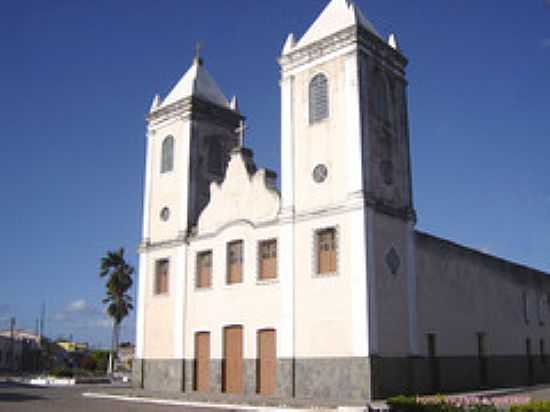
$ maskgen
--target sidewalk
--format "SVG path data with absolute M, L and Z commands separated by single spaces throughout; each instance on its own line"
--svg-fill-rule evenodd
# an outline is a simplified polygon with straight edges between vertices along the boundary
M 170 402 L 175 405 L 179 404 L 198 407 L 206 407 L 220 409 L 245 410 L 259 410 L 290 409 L 296 412 L 313 409 L 320 412 L 327 411 L 334 411 L 344 405 L 353 409 L 362 410 L 367 408 L 366 403 L 355 402 L 337 401 L 329 402 L 312 399 L 286 399 L 273 397 L 269 398 L 257 396 L 249 396 L 244 398 L 239 395 L 217 394 L 177 393 L 149 391 L 140 389 L 128 388 L 102 388 L 101 391 L 91 391 L 85 394 L 85 396 L 92 397 L 104 396 L 107 398 L 117 397 L 122 400 L 148 400 L 157 403 L 163 403 Z
M 131 388 L 104 388 L 100 390 L 87 393 L 83 396 L 110 399 L 117 399 L 132 402 L 141 402 L 171 405 L 177 405 L 201 408 L 222 409 L 252 411 L 261 411 L 290 410 L 294 412 L 300 412 L 313 409 L 319 412 L 331 412 L 388 411 L 387 407 L 384 401 L 367 402 L 335 401 L 321 401 L 314 399 L 296 399 L 268 398 L 257 396 L 251 396 L 244 398 L 239 395 L 183 393 L 157 392 Z M 511 396 L 527 396 L 534 400 L 550 400 L 550 385 L 540 385 L 531 387 L 510 388 L 445 395 L 450 397 L 461 396 L 497 398 Z

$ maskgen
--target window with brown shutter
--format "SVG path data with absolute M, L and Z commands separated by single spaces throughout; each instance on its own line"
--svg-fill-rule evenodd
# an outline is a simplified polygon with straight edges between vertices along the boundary
M 227 253 L 227 283 L 232 284 L 241 283 L 242 281 L 243 250 L 243 241 L 235 241 L 228 244 Z
M 155 285 L 155 294 L 168 294 L 168 287 L 169 265 L 169 260 L 165 259 L 156 261 Z
M 318 274 L 327 274 L 336 273 L 337 269 L 337 252 L 336 228 L 330 228 L 321 230 L 316 233 L 317 263 Z
M 259 247 L 259 279 L 262 280 L 277 279 L 277 242 L 275 239 L 269 240 L 260 242 Z
M 196 288 L 211 288 L 212 260 L 212 251 L 200 252 L 197 256 L 196 277 Z

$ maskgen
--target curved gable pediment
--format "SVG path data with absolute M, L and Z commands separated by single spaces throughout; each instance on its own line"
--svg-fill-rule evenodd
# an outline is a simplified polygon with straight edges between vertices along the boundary
M 198 226 L 198 233 L 202 234 L 215 232 L 237 221 L 246 221 L 256 225 L 276 219 L 280 209 L 280 196 L 272 183 L 275 174 L 264 169 L 257 170 L 252 160 L 252 152 L 246 149 L 237 149 L 232 152 L 224 180 L 221 184 L 213 182 L 210 187 L 210 201 L 199 217 Z

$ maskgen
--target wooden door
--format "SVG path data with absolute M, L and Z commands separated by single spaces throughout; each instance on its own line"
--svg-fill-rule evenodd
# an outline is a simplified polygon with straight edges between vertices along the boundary
M 277 356 L 276 353 L 276 330 L 263 330 L 258 332 L 258 371 L 257 376 L 258 380 L 257 385 L 257 392 L 264 396 L 269 396 L 274 394 L 276 389 Z
M 205 332 L 195 334 L 195 385 L 195 390 L 201 392 L 208 392 L 209 386 L 209 374 L 210 352 L 210 333 Z
M 223 380 L 223 390 L 228 393 L 233 393 L 237 394 L 242 393 L 243 358 L 243 330 L 241 326 L 233 326 L 224 328 L 224 347 Z

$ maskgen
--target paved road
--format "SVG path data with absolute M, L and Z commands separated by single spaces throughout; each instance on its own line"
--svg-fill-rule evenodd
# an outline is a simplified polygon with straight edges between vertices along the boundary
M 0 383 L 0 412 L 119 412 L 208 412 L 212 410 L 183 407 L 133 403 L 111 400 L 83 398 L 82 392 L 101 390 L 98 386 L 88 387 L 81 386 L 69 388 L 44 388 L 4 383 Z

